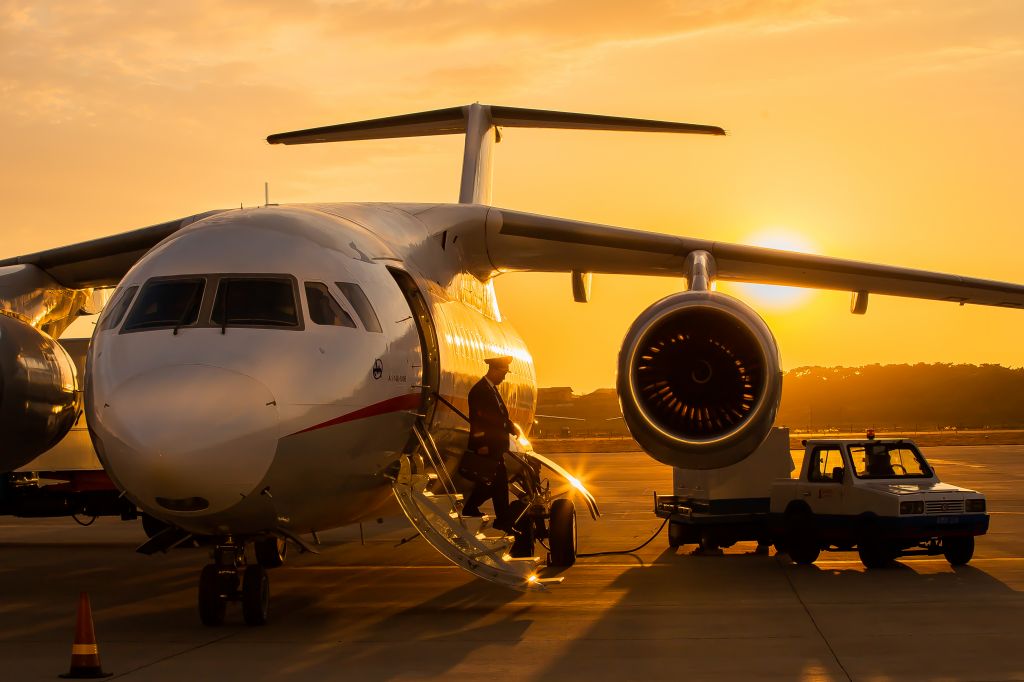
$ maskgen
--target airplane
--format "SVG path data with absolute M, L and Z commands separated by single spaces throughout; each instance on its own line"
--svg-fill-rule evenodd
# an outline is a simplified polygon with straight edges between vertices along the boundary
M 718 468 L 740 461 L 762 442 L 773 424 L 783 387 L 778 345 L 769 327 L 749 305 L 715 290 L 716 279 L 851 291 L 853 313 L 864 314 L 870 293 L 1024 309 L 1024 285 L 643 231 L 527 213 L 491 206 L 491 158 L 503 126 L 724 136 L 718 126 L 476 104 L 275 134 L 267 142 L 286 145 L 449 134 L 466 136 L 458 204 L 326 203 L 215 210 L 100 239 L 0 260 L 0 428 L 0 472 L 13 472 L 61 441 L 82 409 L 98 459 L 126 504 L 143 511 L 151 537 L 139 550 L 154 553 L 188 542 L 211 546 L 213 559 L 199 575 L 199 612 L 203 624 L 220 625 L 228 601 L 241 600 L 246 623 L 259 626 L 268 618 L 269 584 L 265 568 L 283 563 L 287 542 L 315 552 L 304 536 L 377 516 L 394 501 L 429 543 L 466 571 L 517 589 L 543 589 L 531 551 L 510 551 L 517 540 L 487 535 L 484 521 L 462 518 L 457 460 L 467 443 L 466 398 L 489 356 L 512 356 L 511 375 L 500 388 L 513 421 L 527 427 L 509 445 L 521 465 L 516 487 L 530 532 L 550 540 L 555 565 L 570 565 L 575 558 L 575 506 L 539 479 L 545 474 L 568 481 L 596 517 L 596 502 L 580 481 L 527 445 L 538 393 L 534 363 L 525 342 L 500 312 L 493 279 L 510 270 L 570 273 L 574 300 L 589 301 L 591 273 L 673 276 L 685 279 L 685 289 L 653 303 L 632 323 L 619 350 L 616 385 L 626 425 L 645 451 L 660 463 L 689 468 Z M 56 338 L 80 313 L 101 311 L 82 373 Z

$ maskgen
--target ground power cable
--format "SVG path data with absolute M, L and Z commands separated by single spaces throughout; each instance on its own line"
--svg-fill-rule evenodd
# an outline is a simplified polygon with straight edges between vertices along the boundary
M 650 538 L 637 547 L 625 550 L 616 550 L 588 553 L 577 553 L 576 557 L 593 557 L 611 555 L 615 555 L 630 554 L 638 551 L 642 549 L 652 542 L 662 531 L 669 520 L 666 518 Z M 545 549 L 551 550 L 545 544 Z

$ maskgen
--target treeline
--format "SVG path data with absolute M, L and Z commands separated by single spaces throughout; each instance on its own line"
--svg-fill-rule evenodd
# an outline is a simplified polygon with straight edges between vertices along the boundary
M 783 385 L 783 396 L 777 422 L 794 428 L 816 430 L 835 428 L 842 430 L 858 430 L 869 427 L 900 430 L 926 430 L 950 428 L 1018 428 L 1024 426 L 1024 368 L 1008 368 L 1000 365 L 922 364 L 911 365 L 871 365 L 855 368 L 833 367 L 801 367 L 786 373 Z
M 858 431 L 871 427 L 881 430 L 913 431 L 988 428 L 1024 428 L 1024 368 L 1008 368 L 1000 365 L 922 364 L 912 365 L 870 365 L 862 367 L 802 367 L 786 372 L 777 423 L 795 430 L 823 431 L 827 430 Z M 556 433 L 568 428 L 574 433 L 595 435 L 625 433 L 617 398 L 614 389 L 601 389 L 586 395 L 574 395 L 569 387 L 539 389 L 538 414 L 573 417 L 584 421 L 552 420 L 539 415 L 537 425 L 541 432 Z

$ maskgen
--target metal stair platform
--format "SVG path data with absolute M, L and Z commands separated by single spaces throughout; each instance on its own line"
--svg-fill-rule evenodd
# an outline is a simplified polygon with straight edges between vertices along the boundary
M 536 572 L 540 561 L 539 557 L 513 558 L 509 554 L 514 538 L 495 530 L 496 535 L 484 532 L 490 530 L 490 517 L 466 517 L 461 514 L 462 496 L 457 493 L 430 435 L 420 421 L 414 427 L 420 448 L 435 472 L 414 471 L 414 462 L 419 459 L 406 454 L 402 455 L 398 474 L 393 484 L 394 495 L 410 523 L 430 545 L 451 562 L 480 578 L 520 591 L 542 590 L 561 579 L 541 579 Z M 441 487 L 445 492 L 431 492 L 430 487 Z

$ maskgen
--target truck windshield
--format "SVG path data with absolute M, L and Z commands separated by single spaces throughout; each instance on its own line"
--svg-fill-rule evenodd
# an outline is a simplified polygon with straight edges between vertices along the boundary
M 907 443 L 894 443 L 873 442 L 869 443 L 851 445 L 849 451 L 857 478 L 882 479 L 931 478 L 932 473 L 920 452 L 913 446 Z

